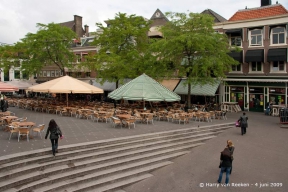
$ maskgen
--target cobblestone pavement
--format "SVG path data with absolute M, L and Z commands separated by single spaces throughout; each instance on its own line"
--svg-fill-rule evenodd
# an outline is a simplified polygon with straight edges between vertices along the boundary
M 287 153 L 288 149 L 288 129 L 279 128 L 279 117 L 266 116 L 262 113 L 256 113 L 248 112 L 249 124 L 246 135 L 241 136 L 239 128 L 232 128 L 225 131 L 216 137 L 205 142 L 206 144 L 193 149 L 190 153 L 172 160 L 174 164 L 158 169 L 151 173 L 155 176 L 124 188 L 125 192 L 184 192 L 199 191 L 203 192 L 218 191 L 231 191 L 235 192 L 246 191 L 250 192 L 259 191 L 270 191 L 283 192 L 288 191 L 288 166 L 287 161 L 288 157 Z M 64 139 L 59 141 L 59 148 L 64 145 L 74 144 L 107 139 L 171 130 L 215 124 L 235 122 L 241 114 L 239 113 L 231 113 L 227 114 L 228 120 L 215 120 L 211 123 L 203 122 L 190 122 L 189 124 L 181 125 L 170 122 L 162 121 L 154 121 L 154 125 L 137 123 L 135 129 L 122 128 L 113 128 L 110 123 L 94 122 L 89 120 L 31 111 L 10 106 L 9 110 L 16 113 L 17 117 L 28 117 L 28 121 L 32 121 L 38 124 L 44 123 L 46 129 L 49 122 L 52 117 L 58 123 L 62 130 L 64 135 Z M 36 135 L 28 143 L 25 139 L 21 139 L 19 143 L 15 134 L 9 142 L 9 132 L 0 131 L 1 156 L 15 153 L 28 151 L 45 148 L 50 149 L 50 140 L 45 140 L 42 133 L 42 139 Z M 230 178 L 230 186 L 225 187 L 220 185 L 217 187 L 216 183 L 219 173 L 219 162 L 220 152 L 225 146 L 227 139 L 231 139 L 235 145 L 233 168 L 232 174 Z M 274 184 L 280 183 L 283 187 L 273 187 Z M 260 183 L 269 185 L 260 188 Z M 236 187 L 231 185 L 250 185 Z M 224 174 L 222 183 L 226 177 Z

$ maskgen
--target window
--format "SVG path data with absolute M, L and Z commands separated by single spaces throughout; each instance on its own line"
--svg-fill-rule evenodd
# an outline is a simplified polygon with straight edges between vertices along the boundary
M 77 72 L 76 75 L 77 78 L 81 78 L 82 74 L 82 72 Z
M 43 77 L 46 77 L 47 75 L 47 71 L 43 71 Z
M 50 71 L 47 71 L 47 77 L 50 77 Z
M 51 77 L 55 77 L 55 71 L 51 71 Z
M 77 59 L 77 63 L 81 62 L 81 55 L 79 54 L 76 55 Z
M 283 27 L 276 27 L 278 28 L 273 28 L 271 32 L 272 45 L 273 44 L 281 44 L 285 43 L 285 28 Z
M 55 77 L 58 77 L 60 73 L 60 71 L 55 71 Z
M 240 64 L 236 66 L 234 66 L 236 65 L 232 66 L 232 72 L 241 72 L 241 64 Z
M 273 63 L 272 61 L 271 72 L 284 72 L 285 70 L 285 68 L 284 61 L 274 61 Z
M 231 46 L 241 46 L 241 42 L 242 40 L 240 36 L 238 37 L 231 37 Z
M 254 72 L 261 72 L 262 70 L 262 63 L 260 62 L 251 62 L 251 71 Z
M 86 72 L 86 77 L 90 77 L 91 76 L 91 72 Z
M 14 72 L 14 78 L 16 79 L 20 79 L 20 71 L 16 70 Z
M 262 29 L 257 29 L 249 31 L 250 35 L 250 46 L 262 46 Z
M 39 77 L 42 77 L 43 76 L 43 72 L 41 70 L 39 73 Z

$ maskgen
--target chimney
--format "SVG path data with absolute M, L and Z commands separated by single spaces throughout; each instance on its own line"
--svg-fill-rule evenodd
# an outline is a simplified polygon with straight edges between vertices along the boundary
M 76 33 L 78 37 L 82 37 L 83 32 L 82 23 L 82 17 L 77 15 L 74 15 L 75 30 L 74 32 Z
M 85 34 L 87 38 L 89 35 L 89 26 L 88 25 L 84 25 L 85 30 Z
M 261 7 L 271 5 L 271 0 L 261 0 Z

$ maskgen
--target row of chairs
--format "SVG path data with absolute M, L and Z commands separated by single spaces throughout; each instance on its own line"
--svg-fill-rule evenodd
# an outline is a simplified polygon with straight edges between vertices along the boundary
M 21 128 L 17 126 L 18 125 L 12 122 L 9 126 L 10 130 L 10 133 L 9 140 L 11 140 L 11 138 L 14 133 L 18 134 L 18 143 L 19 141 L 21 136 L 25 136 L 27 137 L 27 141 L 29 141 L 30 129 L 30 127 L 21 127 Z M 32 131 L 34 134 L 35 137 L 35 133 L 41 137 L 42 140 L 42 134 L 40 133 L 44 132 L 45 124 L 39 124 L 41 125 L 36 126 L 38 127 L 32 128 Z

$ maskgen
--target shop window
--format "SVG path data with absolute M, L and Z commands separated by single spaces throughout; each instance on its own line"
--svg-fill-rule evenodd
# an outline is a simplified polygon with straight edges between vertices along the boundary
M 46 77 L 47 75 L 47 71 L 43 71 L 43 77 Z
M 59 77 L 60 73 L 60 71 L 55 71 L 55 77 Z
M 231 37 L 231 40 L 230 45 L 233 46 L 241 46 L 242 44 L 241 45 L 242 40 L 240 36 L 236 36 L 238 37 Z
M 249 33 L 250 38 L 249 39 L 249 43 L 250 41 L 249 45 L 252 46 L 262 46 L 262 42 L 263 40 L 262 35 L 263 37 L 262 33 L 262 29 L 253 29 L 255 30 L 250 30 Z
M 285 70 L 285 62 L 283 61 L 276 61 L 272 62 L 271 68 L 271 72 L 284 72 Z
M 283 27 L 276 27 L 278 28 L 273 28 L 271 31 L 271 44 L 284 44 L 285 42 L 285 28 Z
M 251 62 L 251 66 L 250 64 L 251 68 L 250 70 L 253 72 L 262 72 L 262 63 L 260 62 Z
M 51 77 L 55 77 L 55 71 L 51 71 Z
M 51 72 L 49 71 L 47 71 L 47 77 L 50 77 L 51 76 Z

